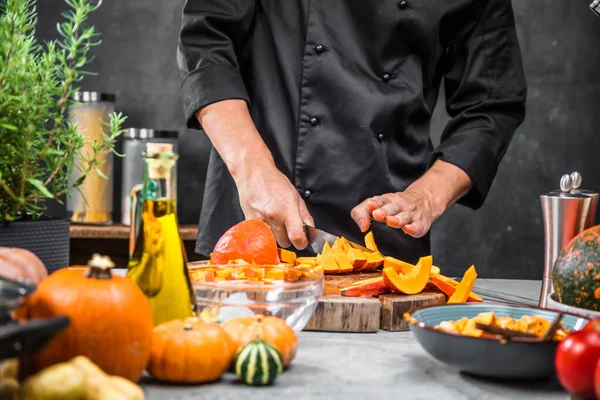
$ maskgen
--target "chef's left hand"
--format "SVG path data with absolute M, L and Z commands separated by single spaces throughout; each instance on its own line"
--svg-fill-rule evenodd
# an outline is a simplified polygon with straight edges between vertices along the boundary
M 419 238 L 425 235 L 429 230 L 436 217 L 434 215 L 434 206 L 430 195 L 416 191 L 407 190 L 403 192 L 391 193 L 385 194 L 367 199 L 357 206 L 351 211 L 351 215 L 363 232 L 368 231 L 372 218 L 380 222 L 384 222 L 389 226 L 394 228 L 403 229 L 405 233 L 415 238 Z
M 407 234 L 416 238 L 423 237 L 430 229 L 432 224 L 455 202 L 467 193 L 472 188 L 472 183 L 469 177 L 463 170 L 452 164 L 438 159 L 427 172 L 402 192 L 384 194 L 367 199 L 353 209 L 350 214 L 363 232 L 368 231 L 372 219 L 385 223 L 391 227 L 401 229 Z

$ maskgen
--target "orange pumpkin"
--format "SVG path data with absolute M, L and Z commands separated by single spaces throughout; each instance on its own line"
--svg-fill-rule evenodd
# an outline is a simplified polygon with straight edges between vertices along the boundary
M 46 268 L 43 262 L 32 252 L 28 250 L 20 248 L 0 247 L 0 275 L 10 279 L 22 279 L 38 285 L 42 280 L 48 276 Z
M 222 328 L 215 324 L 204 322 L 201 318 L 192 317 L 188 318 L 166 321 L 156 326 L 153 331 L 151 356 L 148 366 L 148 371 L 154 378 L 165 381 L 183 383 L 201 383 L 215 381 L 228 369 L 233 357 L 233 345 L 227 335 Z
M 229 336 L 235 345 L 235 352 L 248 343 L 258 338 L 268 342 L 276 348 L 282 356 L 285 367 L 295 358 L 298 344 L 297 336 L 293 330 L 283 319 L 277 317 L 257 315 L 259 316 L 252 316 L 233 318 L 222 324 L 222 327 Z
M 89 262 L 87 271 L 79 269 L 60 269 L 41 282 L 36 291 L 26 299 L 17 314 L 25 319 L 36 319 L 67 315 L 70 320 L 69 326 L 61 332 L 42 350 L 23 359 L 24 374 L 28 375 L 54 364 L 67 361 L 78 355 L 86 356 L 108 374 L 121 376 L 135 382 L 139 380 L 150 358 L 153 323 L 150 307 L 146 298 L 139 287 L 127 278 L 111 274 L 111 268 L 115 266 L 109 258 L 95 254 Z
M 226 231 L 221 237 L 215 246 L 211 255 L 211 262 L 214 264 L 226 264 L 231 260 L 242 259 L 249 263 L 254 263 L 260 265 L 275 265 L 280 263 L 278 252 L 277 242 L 269 226 L 264 221 L 257 219 L 249 219 L 235 225 Z

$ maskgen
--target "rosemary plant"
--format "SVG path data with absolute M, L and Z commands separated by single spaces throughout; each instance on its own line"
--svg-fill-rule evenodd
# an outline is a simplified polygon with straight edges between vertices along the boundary
M 106 136 L 102 140 L 91 143 L 93 151 L 88 155 L 80 152 L 88 140 L 78 126 L 68 122 L 67 110 L 72 95 L 79 90 L 78 85 L 88 72 L 83 69 L 92 59 L 89 55 L 90 49 L 101 43 L 93 27 L 84 25 L 90 13 L 99 7 L 100 3 L 93 4 L 88 0 L 65 0 L 69 7 L 63 15 L 64 21 L 57 24 L 59 39 L 42 43 L 36 39 L 35 26 L 37 16 L 35 0 L 0 0 L 0 222 L 40 218 L 46 209 L 46 199 L 58 199 L 68 193 L 71 188 L 78 188 L 94 169 L 102 176 L 98 168 L 102 152 L 114 152 L 114 146 L 125 119 L 121 114 L 111 113 Z M 81 176 L 69 185 L 69 177 L 73 171 Z

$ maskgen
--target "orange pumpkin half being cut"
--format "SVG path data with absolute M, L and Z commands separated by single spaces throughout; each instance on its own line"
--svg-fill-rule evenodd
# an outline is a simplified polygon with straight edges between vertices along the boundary
M 211 264 L 226 264 L 231 260 L 242 259 L 249 263 L 253 263 L 259 265 L 276 265 L 280 262 L 277 244 L 275 237 L 268 224 L 261 220 L 257 219 L 251 219 L 241 222 L 233 226 L 223 234 L 215 246 L 211 256 Z

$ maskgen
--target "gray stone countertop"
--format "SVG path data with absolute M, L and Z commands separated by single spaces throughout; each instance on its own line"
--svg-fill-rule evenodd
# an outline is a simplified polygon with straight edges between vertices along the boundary
M 234 375 L 227 373 L 218 382 L 196 386 L 169 386 L 148 381 L 141 383 L 148 399 L 326 399 L 438 399 L 442 400 L 461 399 L 485 400 L 498 399 L 569 399 L 568 394 L 555 382 L 496 382 L 471 377 L 441 363 L 429 356 L 414 339 L 410 332 L 393 332 L 380 331 L 371 334 L 312 332 L 300 332 L 298 353 L 290 368 L 279 377 L 273 386 L 261 388 L 247 386 L 237 381 Z M 517 280 L 492 280 L 478 279 L 476 287 L 510 294 L 530 300 L 531 304 L 537 303 L 542 282 Z

